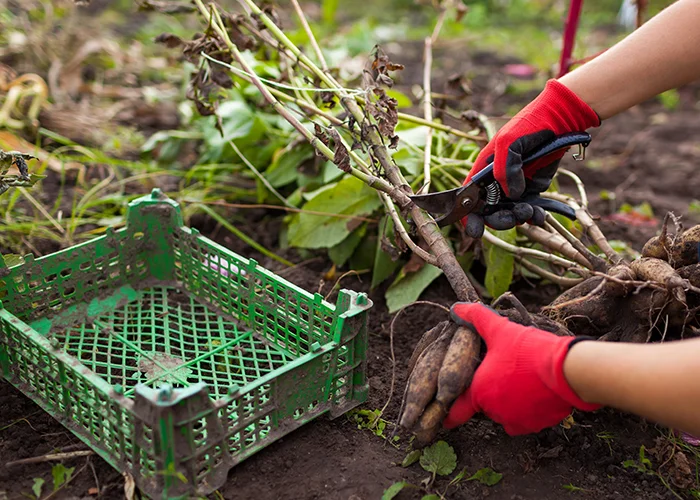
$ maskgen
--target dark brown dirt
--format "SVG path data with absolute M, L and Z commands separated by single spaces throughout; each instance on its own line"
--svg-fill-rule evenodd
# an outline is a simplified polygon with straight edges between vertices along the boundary
M 637 458 L 641 444 L 649 448 L 664 430 L 637 418 L 607 409 L 591 414 L 575 413 L 576 424 L 570 429 L 559 427 L 526 437 L 509 438 L 500 427 L 479 415 L 460 429 L 440 435 L 456 449 L 459 470 L 465 467 L 470 474 L 486 466 L 504 474 L 501 483 L 489 488 L 472 481 L 450 487 L 447 498 L 454 499 L 488 497 L 513 500 L 530 499 L 547 500 L 571 497 L 595 499 L 662 499 L 675 497 L 655 478 L 621 467 L 624 460 Z M 668 209 L 683 215 L 700 188 L 698 135 L 700 128 L 700 113 L 693 107 L 698 98 L 697 89 L 684 89 L 682 109 L 671 113 L 651 102 L 605 123 L 596 134 L 585 164 L 575 164 L 569 160 L 565 164 L 580 174 L 589 189 L 592 211 L 601 218 L 605 233 L 629 243 L 638 250 L 660 225 L 638 226 L 606 219 L 624 202 L 635 204 L 648 201 L 660 218 Z M 401 438 L 399 451 L 368 431 L 360 429 L 345 416 L 334 420 L 322 417 L 257 454 L 233 470 L 221 492 L 224 498 L 377 500 L 392 482 L 404 480 L 418 485 L 428 475 L 416 464 L 406 469 L 396 465 L 406 454 L 406 437 Z M 10 385 L 0 381 L 0 495 L 13 500 L 30 491 L 34 477 L 44 477 L 50 490 L 51 468 L 48 463 L 6 469 L 4 462 L 43 454 L 77 444 L 77 439 Z M 389 397 L 392 374 L 389 334 L 390 317 L 383 301 L 383 289 L 370 293 L 374 303 L 370 321 L 369 377 L 371 388 L 367 409 L 381 408 Z M 406 364 L 421 334 L 446 317 L 443 311 L 426 305 L 410 308 L 397 320 L 395 333 L 396 387 L 385 416 L 391 422 L 397 417 Z M 52 498 L 93 498 L 87 492 L 99 483 L 104 499 L 123 498 L 121 476 L 98 458 L 67 460 L 78 471 L 87 464 L 71 484 Z M 315 292 L 330 265 L 320 257 L 290 270 L 280 265 L 251 251 L 243 243 L 201 221 L 194 222 L 202 231 L 233 250 L 255 259 L 306 289 Z M 245 213 L 261 243 L 274 248 L 281 221 L 265 213 Z M 514 292 L 531 310 L 547 303 L 558 293 L 556 287 L 534 287 L 522 282 Z M 445 279 L 439 279 L 423 297 L 448 306 L 455 298 Z M 369 280 L 351 276 L 342 281 L 344 287 L 366 291 Z M 614 204 L 597 196 L 603 189 L 617 193 Z M 569 493 L 563 486 L 569 483 L 584 490 Z M 438 491 L 444 491 L 448 480 L 437 480 Z M 323 283 L 320 291 L 327 294 L 333 283 Z M 398 498 L 421 498 L 416 494 L 404 493 Z M 495 109 L 510 103 L 495 100 Z

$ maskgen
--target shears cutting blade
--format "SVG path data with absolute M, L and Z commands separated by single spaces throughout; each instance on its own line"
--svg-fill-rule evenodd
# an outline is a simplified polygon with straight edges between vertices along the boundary
M 441 228 L 452 224 L 475 212 L 485 216 L 499 211 L 511 209 L 518 203 L 524 202 L 534 206 L 538 206 L 547 211 L 561 214 L 573 220 L 576 220 L 575 212 L 571 207 L 564 203 L 548 198 L 543 198 L 537 195 L 524 197 L 517 200 L 512 200 L 506 197 L 499 183 L 494 179 L 493 162 L 472 177 L 468 184 L 449 190 L 421 195 L 410 196 L 414 203 L 431 214 Z M 575 132 L 559 136 L 535 151 L 527 155 L 522 162 L 524 166 L 531 162 L 541 158 L 559 150 L 579 145 L 579 152 L 573 155 L 576 160 L 585 159 L 585 148 L 591 143 L 591 135 L 585 132 Z

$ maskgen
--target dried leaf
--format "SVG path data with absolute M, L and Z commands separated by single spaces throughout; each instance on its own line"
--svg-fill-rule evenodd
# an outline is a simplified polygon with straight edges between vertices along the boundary
M 161 0 L 140 0 L 138 7 L 139 11 L 155 11 L 167 14 L 176 14 L 193 12 L 196 10 L 195 6 L 190 3 L 184 3 Z
M 317 124 L 314 124 L 314 136 L 322 142 L 325 146 L 330 147 L 330 140 L 328 136 L 324 130 Z
M 457 2 L 456 9 L 456 16 L 455 18 L 457 23 L 461 22 L 461 21 L 468 12 L 468 6 L 465 4 L 461 0 Z
M 387 75 L 385 74 L 379 74 L 376 79 L 376 83 L 380 85 L 384 85 L 390 88 L 392 88 L 394 83 L 393 79 Z
M 337 165 L 342 171 L 349 173 L 351 170 L 350 159 L 348 151 L 344 144 L 342 142 L 339 133 L 334 129 L 330 129 L 329 134 L 334 143 L 334 154 L 333 163 Z
M 228 32 L 229 36 L 238 49 L 242 51 L 255 49 L 257 46 L 256 41 L 251 37 L 243 33 L 240 27 L 243 17 L 236 15 L 228 15 L 223 19 Z
M 133 476 L 127 472 L 122 472 L 125 481 L 124 486 L 125 500 L 135 500 L 136 485 Z
M 154 42 L 156 43 L 163 44 L 169 48 L 173 48 L 181 46 L 186 43 L 180 37 L 171 33 L 163 33 L 155 37 Z

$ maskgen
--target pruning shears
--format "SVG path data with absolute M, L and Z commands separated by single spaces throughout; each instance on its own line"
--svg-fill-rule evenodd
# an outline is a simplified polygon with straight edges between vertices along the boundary
M 572 220 L 576 220 L 575 210 L 566 204 L 555 200 L 534 195 L 515 200 L 507 198 L 499 183 L 494 179 L 493 162 L 473 176 L 469 183 L 454 189 L 428 194 L 410 196 L 414 203 L 434 216 L 436 221 L 440 227 L 447 226 L 460 220 L 471 213 L 475 212 L 484 215 L 489 215 L 498 211 L 512 209 L 516 203 L 524 202 L 534 206 L 538 206 L 547 211 L 557 213 L 567 217 Z M 573 155 L 574 159 L 582 161 L 585 157 L 585 148 L 591 143 L 591 136 L 585 132 L 574 132 L 559 136 L 535 151 L 527 155 L 522 162 L 524 166 L 531 162 L 550 154 L 556 151 L 578 145 L 579 149 L 578 153 Z

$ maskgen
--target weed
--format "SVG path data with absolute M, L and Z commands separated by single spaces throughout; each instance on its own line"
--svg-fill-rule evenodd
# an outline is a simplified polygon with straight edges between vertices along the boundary
M 597 432 L 596 437 L 604 441 L 607 446 L 608 446 L 611 457 L 613 454 L 612 444 L 615 440 L 615 438 L 614 434 L 608 431 L 602 431 L 598 433 Z
M 582 492 L 586 492 L 587 490 L 583 488 L 579 487 L 576 486 L 570 483 L 569 484 L 563 485 L 563 488 L 570 492 L 577 492 L 581 491 Z

